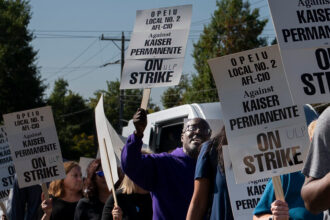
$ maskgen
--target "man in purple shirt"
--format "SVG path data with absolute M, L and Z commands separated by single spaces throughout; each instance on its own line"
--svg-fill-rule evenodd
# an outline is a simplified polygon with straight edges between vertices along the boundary
M 146 111 L 139 108 L 133 117 L 133 121 L 136 129 L 133 134 L 129 136 L 121 155 L 122 160 L 121 162 L 124 173 L 134 181 L 138 185 L 144 189 L 151 192 L 153 207 L 153 219 L 180 220 L 185 220 L 190 201 L 192 196 L 194 184 L 194 173 L 197 159 L 202 143 L 209 139 L 211 135 L 211 130 L 208 124 L 204 119 L 198 118 L 190 120 L 186 123 L 182 132 L 181 139 L 184 147 L 177 148 L 171 153 L 165 153 L 145 155 L 141 155 L 142 139 L 144 130 L 147 124 L 147 118 Z

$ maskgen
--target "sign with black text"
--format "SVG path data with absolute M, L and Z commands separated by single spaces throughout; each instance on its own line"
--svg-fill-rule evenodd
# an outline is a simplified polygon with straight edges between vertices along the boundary
M 276 0 L 268 0 L 279 44 L 284 67 L 294 102 L 298 104 L 328 102 L 330 101 L 330 1 L 326 1 Z
M 1 202 L 7 199 L 8 198 L 10 189 L 13 187 L 14 181 L 15 170 L 14 165 L 12 161 L 10 150 L 7 137 L 7 134 L 4 126 L 0 126 L 0 181 L 0 200 Z
M 49 182 L 53 180 L 65 178 L 65 174 L 61 152 L 56 130 L 51 108 L 50 106 L 33 109 L 3 115 L 9 143 L 12 158 L 15 165 L 19 186 L 21 188 L 42 183 Z
M 136 14 L 136 20 L 133 33 L 132 33 L 129 47 L 127 51 L 125 61 L 121 82 L 120 89 L 149 88 L 177 85 L 180 81 L 186 48 L 187 39 L 188 39 L 192 10 L 192 5 L 178 6 L 145 10 L 138 10 Z
M 305 121 L 304 123 L 288 126 L 276 128 L 269 128 L 262 131 L 241 136 L 230 141 L 229 145 L 229 149 L 231 160 L 234 161 L 233 166 L 235 177 L 237 183 L 242 183 L 254 180 L 300 171 L 302 169 L 308 151 L 309 143 L 308 133 Z
M 302 106 L 294 105 L 290 93 L 283 70 L 281 59 L 277 45 L 259 48 L 208 60 L 218 91 L 219 97 L 221 101 L 227 137 L 229 142 L 236 137 L 246 134 L 259 132 L 269 128 L 281 127 L 305 122 L 305 118 Z
M 229 193 L 230 199 L 233 215 L 235 220 L 244 220 L 253 218 L 253 212 L 259 201 L 266 187 L 269 178 L 267 178 L 251 181 L 247 183 L 237 184 L 235 182 L 233 170 L 232 163 L 229 157 L 229 151 L 228 146 L 222 146 L 224 162 L 227 186 Z

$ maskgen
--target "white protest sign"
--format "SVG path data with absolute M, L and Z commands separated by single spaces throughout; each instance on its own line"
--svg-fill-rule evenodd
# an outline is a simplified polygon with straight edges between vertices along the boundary
M 53 180 L 65 178 L 65 172 L 59 143 L 51 108 L 50 106 L 33 109 L 3 115 L 9 143 L 12 158 L 15 165 L 19 186 L 21 188 L 42 183 L 49 182 Z
M 100 99 L 95 109 L 95 117 L 97 133 L 98 140 L 101 159 L 102 166 L 109 191 L 111 188 L 114 192 L 114 185 L 118 180 L 117 166 L 115 153 L 114 152 L 114 145 L 112 140 L 109 134 L 110 133 L 107 122 L 107 119 L 104 112 L 103 101 L 103 95 L 101 95 Z
M 330 47 L 320 47 L 318 48 L 307 49 L 285 50 L 281 50 L 282 57 L 285 68 L 286 73 L 293 99 L 296 104 L 330 102 Z
M 82 177 L 86 178 L 87 176 L 87 170 L 88 166 L 94 159 L 95 158 L 80 157 L 79 164 L 80 168 L 81 166 Z
M 121 152 L 123 147 L 125 143 L 123 141 L 112 126 L 106 118 L 106 122 L 110 137 L 113 149 L 116 157 L 117 165 L 119 168 L 121 165 Z
M 158 8 L 146 10 L 137 10 L 136 15 L 136 20 L 133 32 L 157 31 L 180 30 L 189 28 L 191 20 L 192 10 L 192 5 L 181 5 L 183 6 L 166 7 L 162 8 Z M 162 32 L 165 33 L 171 33 L 169 32 Z M 163 34 L 160 31 L 159 34 Z M 156 34 L 158 32 L 153 32 Z
M 298 104 L 328 102 L 330 101 L 330 12 L 330 7 L 329 2 L 325 1 L 277 0 L 269 0 L 269 4 L 281 52 L 283 63 L 294 102 Z
M 136 14 L 136 20 L 129 47 L 127 51 L 121 82 L 120 89 L 147 88 L 169 86 L 178 85 L 181 75 L 182 69 L 191 20 L 192 9 L 192 5 L 184 5 L 180 6 L 169 7 L 146 10 L 139 10 Z
M 13 187 L 14 181 L 15 169 L 12 160 L 9 146 L 6 132 L 4 126 L 0 126 L 0 181 L 1 179 L 0 188 L 0 201 L 2 202 L 7 199 L 8 199 L 10 189 Z
M 302 169 L 308 150 L 309 142 L 308 133 L 305 121 L 304 123 L 278 128 L 269 128 L 259 132 L 245 135 L 233 139 L 229 144 L 230 159 L 234 161 L 233 166 L 235 177 L 237 183 L 242 183 L 254 180 L 295 172 Z
M 330 1 L 313 1 L 291 0 L 268 0 L 268 1 L 277 35 L 277 41 L 279 42 L 281 50 L 284 49 L 295 49 L 310 48 L 329 45 L 330 43 Z
M 235 182 L 233 170 L 232 163 L 229 157 L 229 151 L 228 146 L 222 146 L 226 178 L 227 186 L 229 193 L 230 199 L 233 215 L 235 220 L 244 220 L 253 218 L 253 213 L 254 209 L 257 205 L 262 195 L 267 183 L 269 178 L 260 179 L 260 180 L 251 181 L 247 183 L 241 184 L 236 184 Z
M 131 42 L 128 51 L 131 52 L 126 54 L 126 59 L 139 59 L 162 58 L 180 58 L 184 57 L 185 53 L 185 48 L 189 33 L 189 29 L 185 30 L 172 30 L 167 38 L 155 36 L 150 33 L 146 32 L 141 32 L 133 33 L 131 37 Z
M 294 124 L 305 123 L 305 119 L 302 106 L 294 105 L 291 98 L 290 93 L 283 70 L 278 45 L 268 47 L 260 48 L 216 58 L 208 61 L 210 65 L 215 82 L 217 86 L 219 96 L 221 101 L 226 131 L 229 143 L 236 137 L 250 133 L 257 133 L 265 129 L 290 125 Z
M 123 74 L 122 79 L 122 83 L 127 82 L 124 89 L 132 89 L 137 88 L 138 85 L 143 85 L 148 88 L 155 87 L 160 87 L 176 85 L 180 82 L 180 79 L 183 67 L 184 58 L 180 58 L 178 59 L 148 59 L 147 61 L 143 60 L 130 60 L 125 63 L 125 69 L 131 74 Z M 154 67 L 157 69 L 158 67 L 163 69 L 165 71 L 153 71 Z M 143 68 L 144 72 L 137 72 Z

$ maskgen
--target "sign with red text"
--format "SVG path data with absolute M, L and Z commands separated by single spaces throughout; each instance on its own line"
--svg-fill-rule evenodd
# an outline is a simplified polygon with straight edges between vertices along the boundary
M 51 108 L 50 106 L 33 109 L 3 115 L 9 143 L 12 158 L 15 165 L 19 186 L 21 188 L 42 183 L 49 182 L 53 180 L 65 178 L 65 174 L 61 152 L 54 121 Z
M 221 101 L 226 131 L 229 143 L 235 138 L 242 135 L 252 133 L 257 133 L 269 128 L 288 126 L 294 124 L 305 123 L 305 118 L 302 106 L 294 105 L 290 93 L 284 73 L 278 47 L 278 45 L 268 47 L 260 48 L 229 55 L 209 60 L 210 67 L 218 90 L 219 97 Z
M 178 84 L 182 73 L 182 69 L 191 20 L 192 9 L 192 5 L 177 6 L 145 10 L 138 10 L 136 14 L 136 21 L 133 32 L 131 36 L 130 44 L 126 54 L 125 63 L 121 80 L 120 89 L 149 88 L 155 87 L 172 86 Z
M 276 128 L 268 128 L 258 132 L 247 134 L 231 140 L 229 144 L 229 149 L 231 160 L 234 161 L 233 166 L 235 177 L 237 183 L 242 183 L 254 180 L 295 172 L 301 170 L 305 161 L 307 155 L 309 144 L 308 132 L 305 121 L 304 123 L 288 126 Z
M 14 165 L 12 161 L 7 135 L 6 130 L 4 126 L 0 126 L 0 200 L 1 202 L 7 199 L 8 199 L 10 189 L 13 187 L 14 181 L 15 170 Z
M 284 67 L 292 95 L 294 103 L 298 104 L 328 102 L 330 101 L 330 10 L 330 2 L 328 1 L 274 0 L 268 0 L 279 44 Z
M 259 201 L 266 187 L 269 178 L 267 178 L 246 182 L 248 183 L 236 184 L 234 176 L 233 168 L 232 163 L 229 156 L 229 151 L 228 146 L 223 146 L 223 155 L 225 170 L 226 179 L 233 215 L 235 220 L 240 220 L 253 219 L 253 212 Z

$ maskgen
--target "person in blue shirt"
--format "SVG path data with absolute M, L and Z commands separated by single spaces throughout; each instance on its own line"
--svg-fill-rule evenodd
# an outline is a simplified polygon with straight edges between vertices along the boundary
M 303 174 L 299 171 L 281 176 L 282 187 L 284 193 L 285 201 L 277 200 L 275 198 L 273 185 L 272 180 L 269 181 L 261 198 L 257 206 L 254 211 L 254 220 L 265 219 L 271 219 L 278 220 L 283 219 L 304 220 L 302 219 L 311 220 L 323 220 L 323 214 L 315 215 L 311 213 L 305 208 L 303 199 L 300 194 L 300 191 L 303 185 L 305 179 Z M 306 118 L 306 121 L 308 125 L 308 132 L 311 140 L 313 134 L 313 129 L 315 125 L 318 115 L 313 108 L 309 105 L 304 105 L 304 109 Z
M 224 126 L 218 135 L 217 135 L 210 141 L 203 144 L 200 154 L 198 158 L 195 172 L 194 191 L 187 215 L 187 220 L 200 220 L 208 217 L 213 220 L 233 220 L 233 217 L 226 180 L 222 150 L 222 145 L 228 145 Z

